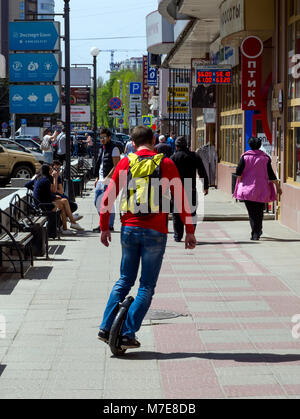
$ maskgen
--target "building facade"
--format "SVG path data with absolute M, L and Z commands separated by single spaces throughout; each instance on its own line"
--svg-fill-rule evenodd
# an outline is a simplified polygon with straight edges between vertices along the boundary
M 232 71 L 232 84 L 214 87 L 216 97 L 215 104 L 208 110 L 200 99 L 206 92 L 192 81 L 191 103 L 192 107 L 191 145 L 194 150 L 208 143 L 215 145 L 219 159 L 217 170 L 217 186 L 228 194 L 232 194 L 233 176 L 241 154 L 248 149 L 248 138 L 253 135 L 261 137 L 264 151 L 272 157 L 273 166 L 281 183 L 283 194 L 278 204 L 273 210 L 284 225 L 300 232 L 300 0 L 200 0 L 196 2 L 192 0 L 159 0 L 158 11 L 166 20 L 174 25 L 180 22 L 187 22 L 172 46 L 163 58 L 162 67 L 170 69 L 175 68 L 190 69 L 194 78 L 197 66 L 213 65 L 220 66 L 229 65 Z M 256 53 L 249 53 L 249 48 L 255 51 L 255 42 L 258 47 Z

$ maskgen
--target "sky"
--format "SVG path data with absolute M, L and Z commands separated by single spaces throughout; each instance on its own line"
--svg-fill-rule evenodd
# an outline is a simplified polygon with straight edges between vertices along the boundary
M 70 0 L 71 44 L 71 64 L 92 63 L 93 59 L 90 53 L 90 49 L 95 46 L 102 50 L 126 50 L 125 52 L 115 51 L 115 62 L 120 62 L 127 58 L 141 56 L 147 52 L 146 41 L 146 15 L 155 10 L 157 10 L 158 0 L 112 0 L 111 2 L 106 0 Z M 97 61 L 97 73 L 106 80 L 110 78 L 107 73 L 111 59 L 111 52 L 100 52 Z M 64 0 L 55 0 L 55 13 L 63 13 L 64 7 Z M 128 37 L 141 36 L 145 38 L 127 39 L 85 40 L 82 39 L 91 38 Z M 55 19 L 62 22 L 62 36 L 64 30 L 63 25 L 63 21 L 60 16 Z

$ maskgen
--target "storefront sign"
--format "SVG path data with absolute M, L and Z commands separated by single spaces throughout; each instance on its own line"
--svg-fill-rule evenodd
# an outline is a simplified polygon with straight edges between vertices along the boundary
M 245 0 L 226 0 L 222 5 L 220 9 L 221 18 L 220 27 L 220 35 L 222 39 L 229 35 L 237 32 L 245 30 L 245 21 L 244 8 Z
M 198 68 L 196 71 L 196 84 L 206 84 L 225 85 L 232 84 L 232 71 L 231 67 L 226 68 L 215 66 L 217 67 L 207 66 L 209 67 L 203 66 L 205 67 Z
M 148 100 L 149 95 L 148 78 L 148 57 L 149 56 L 145 55 L 143 57 L 143 92 L 142 97 L 143 95 L 143 100 Z
M 261 97 L 262 62 L 263 42 L 257 37 L 252 36 L 245 38 L 241 46 L 242 62 L 242 110 L 260 110 L 261 106 L 260 95 Z

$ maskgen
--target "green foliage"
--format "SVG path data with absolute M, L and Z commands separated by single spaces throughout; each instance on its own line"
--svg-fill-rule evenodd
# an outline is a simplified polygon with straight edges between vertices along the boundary
M 97 120 L 98 126 L 105 126 L 111 128 L 115 127 L 119 127 L 118 120 L 114 121 L 113 119 L 109 118 L 109 113 L 110 109 L 109 104 L 109 100 L 113 97 L 120 97 L 123 105 L 124 117 L 124 123 L 123 127 L 128 129 L 129 105 L 129 86 L 130 82 L 142 81 L 142 72 L 135 72 L 131 70 L 120 70 L 120 71 L 111 73 L 110 78 L 107 82 L 103 83 L 97 90 Z

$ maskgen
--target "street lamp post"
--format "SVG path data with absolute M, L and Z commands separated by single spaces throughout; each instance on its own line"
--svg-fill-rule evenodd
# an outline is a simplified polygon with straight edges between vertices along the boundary
M 97 56 L 99 55 L 100 51 L 97 47 L 93 47 L 92 49 L 91 47 L 91 54 L 93 57 L 94 81 L 93 79 L 94 85 L 93 89 L 94 91 L 94 96 L 93 94 L 94 104 L 94 115 L 93 119 L 94 121 L 93 125 L 94 137 L 94 162 L 93 166 L 95 167 L 96 162 L 97 158 L 97 147 L 96 143 L 97 139 L 97 91 Z
M 66 141 L 66 164 L 64 178 L 64 190 L 70 201 L 74 201 L 75 199 L 74 191 L 71 176 L 71 113 L 70 92 L 71 94 L 70 81 L 70 5 L 69 7 L 70 0 L 64 0 L 64 12 L 65 32 L 64 36 L 65 40 L 65 119 Z

